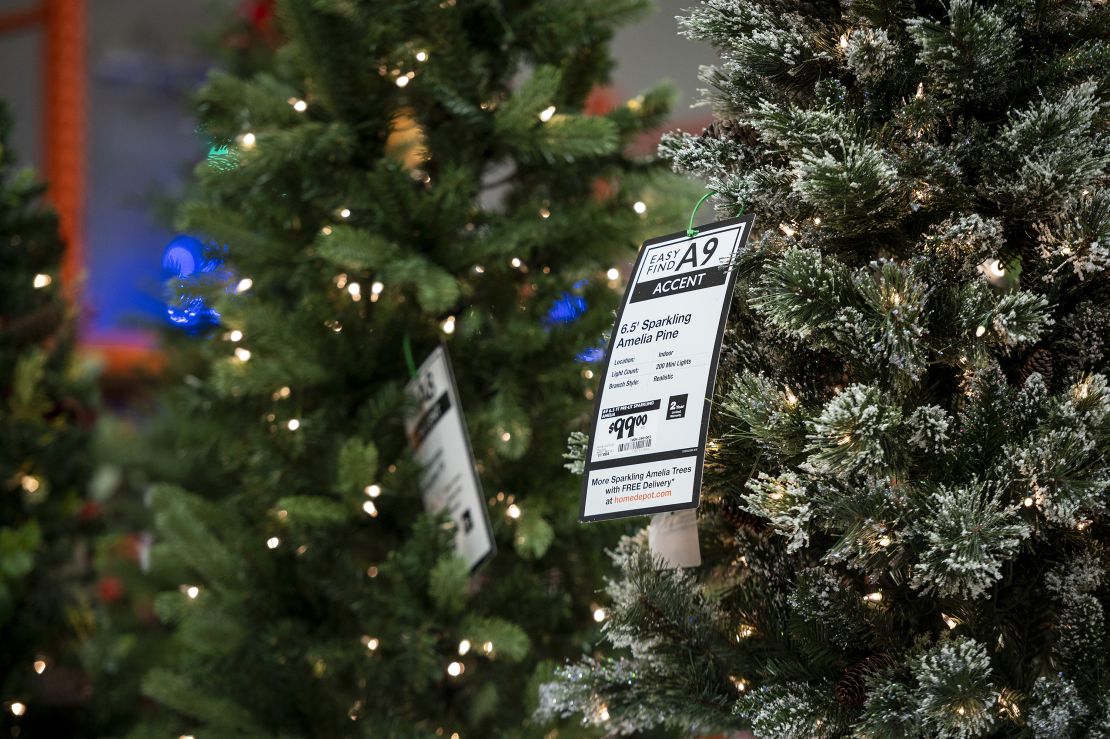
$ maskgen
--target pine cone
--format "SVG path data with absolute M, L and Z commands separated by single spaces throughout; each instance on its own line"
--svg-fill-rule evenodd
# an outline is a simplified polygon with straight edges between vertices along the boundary
M 1018 370 L 1018 377 L 1021 387 L 1025 385 L 1029 377 L 1035 373 L 1040 373 L 1046 385 L 1050 385 L 1053 377 L 1053 356 L 1051 351 L 1044 347 L 1038 347 L 1031 352 Z
M 835 697 L 840 704 L 847 707 L 857 708 L 863 705 L 866 697 L 866 679 L 872 674 L 894 665 L 894 660 L 887 654 L 876 654 L 868 657 L 846 668 L 841 678 L 837 683 L 834 689 Z
M 767 520 L 744 510 L 734 503 L 724 502 L 720 508 L 722 517 L 730 523 L 735 529 L 744 529 L 756 534 L 761 534 L 769 531 L 769 524 Z
M 734 119 L 716 119 L 704 129 L 701 138 L 706 139 L 715 139 L 723 141 L 733 141 L 748 147 L 753 147 L 757 145 L 759 137 L 755 129 Z

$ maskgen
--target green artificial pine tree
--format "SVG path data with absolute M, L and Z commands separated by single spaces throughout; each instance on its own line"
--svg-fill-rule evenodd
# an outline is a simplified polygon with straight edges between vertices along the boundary
M 661 87 L 601 115 L 585 110 L 591 89 L 606 82 L 612 63 L 606 48 L 616 25 L 644 10 L 642 1 L 478 3 L 290 0 L 278 3 L 277 21 L 286 41 L 264 74 L 211 76 L 199 99 L 202 128 L 215 145 L 178 217 L 181 230 L 205 237 L 224 264 L 176 286 L 219 311 L 221 326 L 199 340 L 206 361 L 166 395 L 158 432 L 180 473 L 151 491 L 155 521 L 152 571 L 167 587 L 155 607 L 174 630 L 165 657 L 144 677 L 144 692 L 168 710 L 137 729 L 137 733 L 209 736 L 544 736 L 549 729 L 529 721 L 536 685 L 596 635 L 595 606 L 609 546 L 623 527 L 577 525 L 577 480 L 563 470 L 565 438 L 584 424 L 593 385 L 589 354 L 601 340 L 617 296 L 613 267 L 630 258 L 644 235 L 680 218 L 659 194 L 671 175 L 623 153 L 632 139 L 662 123 L 670 95 Z M 417 363 L 443 341 L 450 350 L 499 552 L 471 577 L 455 552 L 447 518 L 423 513 L 419 476 L 404 434 L 408 343 Z
M 69 736 L 83 726 L 89 693 L 81 662 L 82 637 L 92 616 L 84 585 L 89 573 L 88 547 L 97 514 L 96 504 L 84 499 L 91 468 L 89 447 L 96 394 L 95 376 L 74 356 L 72 311 L 59 282 L 64 245 L 59 235 L 57 216 L 41 202 L 44 188 L 29 170 L 16 170 L 7 142 L 10 126 L 6 110 L 0 105 L 0 646 L 0 725 L 8 736 Z
M 743 258 L 720 372 L 700 517 L 703 566 L 681 571 L 657 570 L 641 538 L 627 540 L 618 553 L 624 575 L 611 584 L 610 654 L 568 667 L 544 691 L 545 714 L 576 714 L 618 733 L 658 724 L 719 730 L 751 728 L 758 737 L 1110 737 L 1109 547 L 1110 429 L 1110 314 L 1110 6 L 1097 0 L 926 3 L 879 0 L 816 4 L 791 0 L 710 0 L 680 20 L 685 35 L 714 43 L 723 61 L 705 73 L 718 121 L 701 136 L 671 135 L 662 146 L 675 165 L 708 181 L 724 214 L 743 205 L 763 228 Z

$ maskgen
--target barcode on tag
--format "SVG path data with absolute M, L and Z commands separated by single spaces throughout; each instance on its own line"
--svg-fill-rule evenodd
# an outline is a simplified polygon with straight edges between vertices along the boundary
M 651 446 L 652 440 L 652 436 L 647 436 L 642 438 L 634 440 L 628 443 L 618 444 L 618 452 L 623 452 L 633 450 L 642 449 Z

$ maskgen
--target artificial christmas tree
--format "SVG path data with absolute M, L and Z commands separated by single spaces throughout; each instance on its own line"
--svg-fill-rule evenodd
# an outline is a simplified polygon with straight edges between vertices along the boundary
M 543 735 L 545 728 L 526 724 L 533 684 L 580 647 L 603 614 L 593 602 L 616 526 L 581 528 L 576 524 L 576 482 L 562 471 L 564 441 L 592 392 L 590 358 L 611 315 L 617 266 L 658 223 L 678 217 L 654 199 L 652 182 L 668 174 L 622 153 L 633 137 L 660 124 L 669 94 L 660 88 L 600 116 L 582 114 L 590 90 L 605 82 L 611 63 L 606 48 L 615 24 L 642 10 L 640 3 L 314 2 L 277 2 L 276 22 L 288 43 L 275 52 L 273 68 L 250 79 L 214 74 L 200 95 L 201 122 L 215 152 L 198 170 L 195 191 L 180 209 L 180 228 L 208 240 L 211 252 L 176 286 L 189 309 L 175 316 L 219 315 L 220 326 L 199 341 L 206 361 L 166 395 L 163 420 L 178 476 L 151 491 L 155 523 L 152 571 L 168 585 L 156 608 L 174 630 L 168 656 L 144 678 L 144 691 L 169 710 L 140 731 L 212 735 L 380 736 Z M 455 552 L 452 520 L 422 511 L 420 468 L 410 455 L 403 422 L 414 403 L 404 389 L 415 366 L 443 341 L 450 352 L 499 553 L 472 574 Z
M 81 666 L 82 637 L 92 617 L 85 587 L 90 572 L 88 548 L 95 528 L 96 508 L 84 499 L 91 468 L 89 445 L 95 414 L 95 374 L 73 354 L 73 316 L 59 280 L 64 245 L 59 235 L 56 215 L 41 202 L 44 189 L 29 170 L 17 170 L 7 142 L 9 126 L 6 110 L 0 105 L 0 645 L 0 724 L 17 737 L 23 730 L 32 735 L 58 735 L 74 733 L 87 717 L 89 686 Z
M 567 668 L 544 690 L 545 714 L 581 713 L 586 721 L 619 732 L 660 724 L 721 730 L 750 727 L 760 737 L 1110 737 L 1109 639 L 1106 627 L 1110 407 L 1106 254 L 1110 230 L 1110 6 L 1097 2 L 811 3 L 711 0 L 680 21 L 686 34 L 716 44 L 724 61 L 706 74 L 719 121 L 701 136 L 671 135 L 662 148 L 678 167 L 707 179 L 724 214 L 745 207 L 764 228 L 735 268 L 740 271 L 721 370 L 700 517 L 703 565 L 697 569 L 659 570 L 641 537 L 627 540 L 616 554 L 624 575 L 609 586 L 613 603 L 606 633 L 613 652 Z

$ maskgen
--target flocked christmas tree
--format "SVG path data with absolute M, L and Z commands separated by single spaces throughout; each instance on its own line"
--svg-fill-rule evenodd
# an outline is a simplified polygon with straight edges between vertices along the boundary
M 199 340 L 207 361 L 164 398 L 179 479 L 153 488 L 153 572 L 168 586 L 156 608 L 174 630 L 171 654 L 144 678 L 145 692 L 168 709 L 147 726 L 152 734 L 329 736 L 542 735 L 547 729 L 527 722 L 535 683 L 581 647 L 601 616 L 594 602 L 617 526 L 582 528 L 576 522 L 577 481 L 562 470 L 564 442 L 588 408 L 594 355 L 616 298 L 614 265 L 631 256 L 645 233 L 678 218 L 655 196 L 655 179 L 671 176 L 622 153 L 635 136 L 660 124 L 669 95 L 661 88 L 601 114 L 586 113 L 588 95 L 610 72 L 607 46 L 615 25 L 643 9 L 640 0 L 612 3 L 327 2 L 290 0 L 278 3 L 277 23 L 286 39 L 269 71 L 250 78 L 214 74 L 199 96 L 201 124 L 215 145 L 179 218 L 181 229 L 206 239 L 211 246 L 174 302 L 174 316 L 183 323 L 218 312 L 221 325 Z M 418 361 L 444 341 L 452 357 L 499 552 L 471 577 L 455 552 L 446 517 L 426 514 L 402 421 L 408 405 L 406 342 Z
M 74 326 L 72 310 L 63 293 L 60 277 L 64 244 L 59 236 L 57 216 L 43 202 L 44 187 L 29 170 L 17 169 L 8 143 L 9 119 L 0 105 L 0 646 L 0 725 L 17 737 L 22 730 L 32 735 L 64 735 L 80 730 L 87 718 L 88 683 L 80 666 L 82 638 L 92 616 L 82 588 L 89 573 L 91 529 L 96 507 L 85 500 L 91 468 L 89 449 L 95 395 L 95 376 L 73 353 Z
M 1110 737 L 1108 489 L 1110 426 L 1108 279 L 1110 236 L 1110 6 L 1100 2 L 807 2 L 711 0 L 680 20 L 685 34 L 717 46 L 722 64 L 704 74 L 718 119 L 702 136 L 671 135 L 662 148 L 677 166 L 708 181 L 723 214 L 744 206 L 763 230 L 743 259 L 721 368 L 700 518 L 704 565 L 684 571 L 656 570 L 641 539 L 628 540 L 617 554 L 625 572 L 611 584 L 610 655 L 568 667 L 545 691 L 546 713 L 581 713 L 586 720 L 621 732 L 654 724 L 721 729 L 751 727 L 759 737 Z

